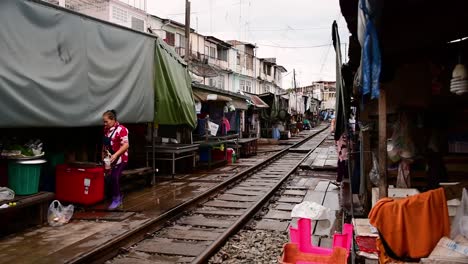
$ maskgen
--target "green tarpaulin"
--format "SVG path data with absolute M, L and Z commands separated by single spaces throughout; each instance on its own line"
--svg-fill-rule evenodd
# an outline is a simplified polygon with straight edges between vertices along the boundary
M 154 64 L 155 90 L 155 123 L 161 125 L 187 125 L 192 128 L 196 128 L 196 116 L 191 84 L 191 78 L 185 64 L 177 54 L 173 52 L 169 46 L 157 38 L 155 48 Z

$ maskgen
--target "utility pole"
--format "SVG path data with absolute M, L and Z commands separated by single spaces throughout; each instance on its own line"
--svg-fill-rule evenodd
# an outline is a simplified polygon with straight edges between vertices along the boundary
M 191 4 L 189 0 L 186 0 L 186 4 L 185 23 L 185 61 L 188 62 L 189 62 L 190 50 L 190 9 L 190 4 Z
M 299 117 L 298 101 L 297 90 L 296 84 L 295 69 L 293 69 L 293 82 L 295 94 L 296 100 L 296 112 Z

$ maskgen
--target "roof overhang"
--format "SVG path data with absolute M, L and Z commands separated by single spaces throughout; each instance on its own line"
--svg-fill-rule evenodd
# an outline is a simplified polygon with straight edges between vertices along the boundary
M 222 46 L 226 48 L 230 48 L 233 46 L 229 43 L 224 41 L 213 36 L 206 36 L 205 39 L 206 40 L 211 42 L 217 45 Z
M 186 30 L 185 29 L 185 24 L 169 19 L 162 19 L 162 21 L 165 25 L 166 24 Z M 192 28 L 190 28 L 191 33 L 196 31 Z M 160 17 L 155 17 L 158 18 Z
M 233 100 L 232 99 L 226 96 L 221 95 L 216 93 L 211 93 L 194 89 L 193 92 L 194 97 L 195 101 L 204 102 L 211 102 L 209 101 L 218 102 L 230 102 Z
M 276 65 L 278 66 L 274 66 L 282 72 L 287 72 L 286 68 L 280 65 Z
M 255 108 L 263 109 L 268 108 L 269 108 L 269 105 L 262 100 L 259 96 L 252 94 L 248 94 L 246 93 L 247 96 L 249 96 L 250 100 Z
M 210 93 L 219 94 L 224 96 L 229 97 L 233 99 L 245 100 L 249 99 L 249 97 L 238 93 L 235 93 L 219 89 L 215 87 L 209 86 L 202 84 L 194 82 L 192 82 L 192 88 L 195 89 L 199 90 L 203 92 Z

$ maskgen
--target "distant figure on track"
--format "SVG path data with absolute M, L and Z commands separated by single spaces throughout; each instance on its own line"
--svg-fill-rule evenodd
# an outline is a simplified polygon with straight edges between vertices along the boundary
M 128 162 L 128 150 L 129 146 L 128 133 L 128 129 L 122 125 L 117 120 L 117 115 L 115 110 L 108 110 L 103 115 L 104 131 L 102 155 L 102 159 L 104 160 L 106 156 L 110 155 L 110 162 L 111 166 L 109 175 L 112 195 L 112 202 L 108 209 L 110 210 L 114 210 L 122 205 L 123 199 L 120 190 L 120 179 L 123 171 L 126 167 Z

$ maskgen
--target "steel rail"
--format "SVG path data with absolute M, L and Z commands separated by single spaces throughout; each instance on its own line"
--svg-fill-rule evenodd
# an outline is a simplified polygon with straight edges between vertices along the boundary
M 264 161 L 256 165 L 234 175 L 223 182 L 192 198 L 178 205 L 157 217 L 152 219 L 131 231 L 115 237 L 109 241 L 89 251 L 83 253 L 65 262 L 66 263 L 80 264 L 97 263 L 102 263 L 118 255 L 121 249 L 130 246 L 143 240 L 150 233 L 156 232 L 167 222 L 185 212 L 189 209 L 209 199 L 215 194 L 232 184 L 254 173 L 288 153 L 291 148 L 296 148 L 308 141 L 328 128 L 326 125 L 324 128 L 319 130 L 293 145 L 289 146 L 275 154 L 269 157 Z M 281 182 L 285 180 L 301 163 L 298 164 Z M 241 223 L 236 221 L 234 226 L 238 227 Z M 280 182 L 274 187 L 279 189 Z M 260 203 L 256 203 L 254 207 L 258 207 Z M 265 200 L 267 195 L 264 195 Z M 304 159 L 309 155 L 307 154 Z
M 276 183 L 274 187 L 269 190 L 266 194 L 243 214 L 236 222 L 232 225 L 219 237 L 202 252 L 192 263 L 200 264 L 203 263 L 207 263 L 209 259 L 219 248 L 225 244 L 225 243 L 231 236 L 239 231 L 270 199 L 283 184 L 296 170 L 300 165 L 314 150 L 312 148 L 309 152 L 304 155 L 304 157 L 297 162 L 292 169 L 291 169 Z

